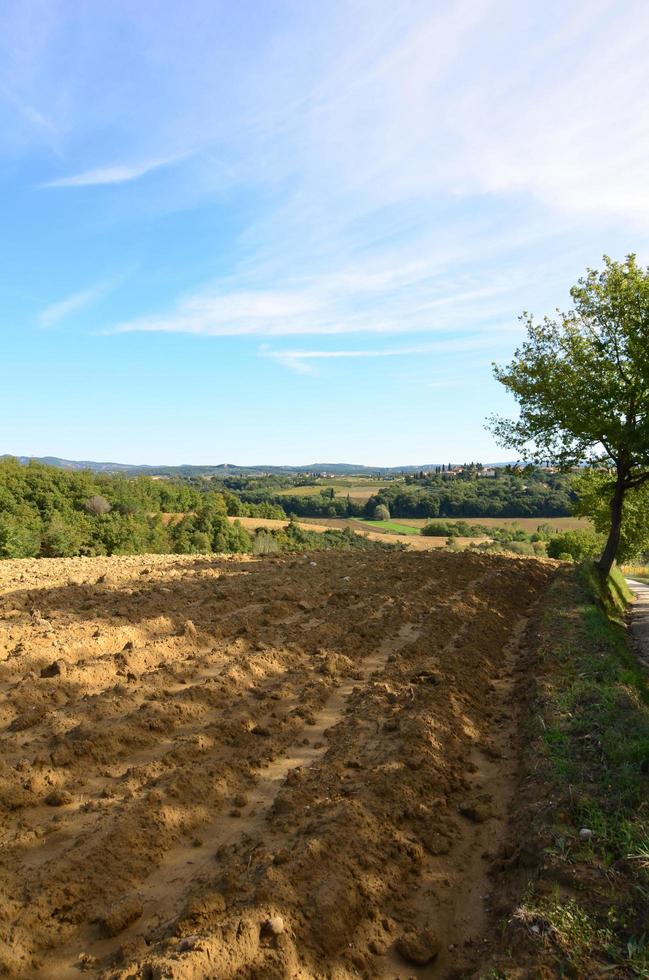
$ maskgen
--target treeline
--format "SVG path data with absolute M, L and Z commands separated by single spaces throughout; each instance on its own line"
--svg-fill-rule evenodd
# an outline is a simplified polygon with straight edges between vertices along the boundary
M 548 474 L 531 466 L 519 471 L 502 471 L 497 478 L 480 476 L 477 469 L 450 479 L 447 474 L 434 474 L 389 482 L 365 502 L 352 499 L 347 495 L 337 493 L 333 487 L 325 487 L 316 495 L 277 494 L 276 488 L 260 479 L 248 482 L 243 478 L 239 478 L 237 494 L 244 503 L 259 504 L 263 501 L 282 506 L 287 513 L 312 517 L 373 517 L 378 504 L 386 506 L 393 518 L 522 517 L 558 517 L 571 515 L 576 497 L 571 487 L 572 477 L 568 474 L 558 473 Z
M 447 536 L 447 546 L 453 550 L 462 546 L 462 538 L 488 537 L 489 541 L 470 544 L 469 549 L 485 552 L 507 552 L 532 556 L 545 556 L 573 561 L 581 561 L 594 557 L 601 552 L 604 537 L 587 528 L 558 532 L 549 524 L 539 524 L 535 531 L 526 531 L 517 525 L 510 525 L 502 528 L 469 523 L 465 521 L 447 521 L 437 520 L 426 524 L 421 531 L 421 535 L 437 537 Z
M 404 480 L 391 480 L 366 502 L 355 500 L 329 486 L 316 495 L 281 495 L 277 491 L 291 484 L 291 477 L 237 477 L 222 481 L 203 479 L 167 479 L 104 474 L 66 470 L 33 462 L 24 465 L 11 458 L 0 459 L 0 557 L 17 557 L 179 552 L 252 551 L 255 537 L 227 517 L 255 517 L 285 520 L 287 515 L 319 517 L 373 517 L 379 504 L 387 507 L 391 517 L 457 518 L 504 517 L 555 517 L 570 514 L 574 495 L 567 474 L 547 474 L 531 468 L 518 472 L 503 472 L 497 479 L 481 477 L 472 471 L 449 480 L 448 474 L 424 474 Z M 294 477 L 292 485 L 298 487 L 305 477 Z M 298 546 L 294 528 L 289 544 Z M 279 538 L 279 547 L 287 547 L 286 540 Z
M 203 493 L 184 482 L 94 474 L 88 471 L 68 471 L 35 463 L 24 466 L 11 458 L 0 461 L 0 557 L 53 557 L 83 555 L 219 551 L 248 551 L 252 549 L 252 537 L 241 525 L 228 521 L 228 498 L 216 491 Z M 234 496 L 232 501 L 238 513 L 246 516 L 283 517 L 284 511 L 269 504 L 242 506 Z
M 0 460 L 0 558 L 89 556 L 149 553 L 268 553 L 305 550 L 370 549 L 386 547 L 348 531 L 330 531 L 323 534 L 303 530 L 292 521 L 283 529 L 249 531 L 237 521 L 227 520 L 232 516 L 286 519 L 283 509 L 269 502 L 245 503 L 230 491 L 220 492 L 192 485 L 186 481 L 95 474 L 89 471 L 69 471 L 36 463 L 23 465 L 12 459 Z

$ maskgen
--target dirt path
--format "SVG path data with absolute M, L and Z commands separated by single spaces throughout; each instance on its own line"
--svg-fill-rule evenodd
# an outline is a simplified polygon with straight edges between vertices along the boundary
M 634 594 L 636 600 L 632 608 L 630 616 L 630 629 L 637 647 L 639 658 L 647 670 L 649 670 L 649 585 L 627 578 L 627 582 Z
M 0 789 L 0 967 L 13 977 L 77 978 L 81 965 L 90 977 L 315 978 L 446 976 L 475 962 L 489 913 L 489 867 L 505 835 L 515 762 L 510 745 L 518 722 L 511 694 L 526 613 L 552 573 L 552 564 L 479 555 L 318 553 L 314 558 L 246 560 L 164 557 L 0 563 L 0 715 L 3 755 Z M 418 968 L 412 958 L 430 958 L 430 965 Z

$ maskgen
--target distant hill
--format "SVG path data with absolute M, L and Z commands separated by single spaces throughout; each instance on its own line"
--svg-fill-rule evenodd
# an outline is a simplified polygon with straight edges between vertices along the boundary
M 101 473 L 122 473 L 128 476 L 146 475 L 150 476 L 181 477 L 213 476 L 274 474 L 323 473 L 339 476 L 361 475 L 366 476 L 378 476 L 431 470 L 442 463 L 435 463 L 389 467 L 377 467 L 345 463 L 316 463 L 300 466 L 284 466 L 266 465 L 240 466 L 228 463 L 199 465 L 193 464 L 185 464 L 177 466 L 161 465 L 137 465 L 112 462 L 82 461 L 69 460 L 56 457 L 37 457 L 17 456 L 19 463 L 26 464 L 33 460 L 40 463 L 69 470 L 88 470 Z M 501 466 L 506 464 L 485 464 Z

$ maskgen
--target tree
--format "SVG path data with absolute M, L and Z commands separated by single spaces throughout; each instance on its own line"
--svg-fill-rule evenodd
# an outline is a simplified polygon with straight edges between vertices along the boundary
M 649 481 L 649 270 L 639 267 L 633 254 L 621 263 L 604 256 L 604 271 L 589 270 L 571 290 L 573 309 L 537 324 L 528 312 L 521 317 L 527 328 L 527 338 L 506 367 L 494 366 L 495 378 L 511 391 L 520 406 L 520 417 L 515 421 L 492 416 L 489 425 L 501 444 L 519 450 L 537 461 L 550 458 L 563 468 L 586 463 L 595 466 L 607 465 L 613 473 L 607 492 L 609 515 L 606 542 L 597 567 L 607 575 L 619 551 L 625 496 Z
M 387 506 L 383 504 L 378 504 L 374 509 L 373 515 L 373 519 L 377 521 L 390 521 L 390 512 Z
M 86 506 L 87 511 L 95 516 L 102 516 L 110 512 L 111 508 L 110 502 L 103 495 L 93 495 L 86 503 L 85 508 Z
M 78 555 L 86 537 L 87 530 L 78 515 L 74 514 L 67 519 L 60 513 L 55 511 L 43 532 L 41 543 L 41 555 L 45 557 L 65 557 Z

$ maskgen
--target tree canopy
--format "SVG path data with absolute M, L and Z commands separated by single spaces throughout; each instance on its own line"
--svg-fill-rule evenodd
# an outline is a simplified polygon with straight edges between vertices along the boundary
M 606 491 L 609 508 L 608 537 L 598 565 L 603 572 L 608 572 L 619 550 L 625 494 L 649 481 L 649 269 L 641 269 L 632 253 L 621 263 L 604 256 L 604 271 L 589 270 L 571 290 L 573 308 L 537 323 L 529 313 L 522 314 L 528 336 L 507 366 L 494 365 L 495 376 L 514 396 L 521 412 L 516 420 L 493 417 L 489 423 L 499 442 L 535 460 L 552 459 L 564 467 L 585 463 L 603 468 L 610 474 Z

